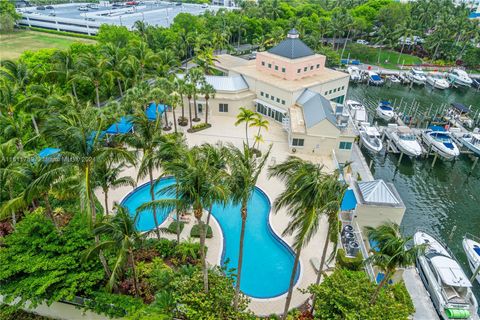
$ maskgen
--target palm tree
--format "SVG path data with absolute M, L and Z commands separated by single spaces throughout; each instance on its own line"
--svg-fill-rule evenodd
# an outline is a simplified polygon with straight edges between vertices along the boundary
M 203 94 L 204 94 L 206 107 L 205 112 L 205 123 L 208 124 L 209 104 L 209 102 L 208 104 L 210 98 L 214 98 L 216 92 L 213 86 L 206 82 L 203 85 L 201 90 Z
M 257 134 L 256 134 L 254 143 L 252 147 L 254 149 L 256 145 L 259 146 L 261 139 L 261 129 L 263 129 L 268 130 L 269 126 L 269 122 L 262 115 L 258 113 L 255 113 L 255 116 L 249 126 L 258 128 Z
M 248 213 L 247 205 L 253 194 L 259 176 L 263 168 L 270 153 L 271 148 L 258 159 L 254 155 L 254 154 L 245 142 L 242 151 L 230 144 L 228 151 L 228 157 L 230 176 L 229 187 L 231 191 L 232 202 L 237 205 L 240 205 L 240 213 L 242 222 L 241 226 L 237 272 L 234 306 L 237 308 L 240 291 L 240 287 L 242 271 L 244 243 L 245 230 Z
M 235 123 L 235 127 L 242 123 L 245 123 L 245 127 L 246 141 L 247 146 L 250 147 L 249 145 L 248 134 L 248 128 L 251 122 L 254 121 L 255 117 L 255 112 L 251 110 L 244 107 L 240 107 L 240 112 L 237 116 L 237 119 Z
M 378 251 L 374 251 L 372 255 L 364 263 L 371 263 L 382 270 L 385 274 L 384 277 L 378 285 L 371 299 L 370 303 L 375 304 L 381 289 L 384 287 L 394 273 L 397 268 L 405 268 L 413 265 L 417 256 L 425 250 L 425 245 L 416 245 L 407 247 L 407 244 L 412 240 L 412 236 L 404 237 L 401 234 L 399 225 L 392 222 L 387 222 L 375 228 L 371 227 L 365 227 L 369 240 L 377 242 Z
M 54 74 L 58 76 L 65 81 L 65 83 L 72 85 L 72 92 L 75 98 L 78 99 L 76 88 L 75 79 L 74 75 L 76 74 L 77 70 L 76 65 L 75 56 L 71 48 L 64 50 L 57 50 L 53 56 L 54 63 L 54 69 L 48 73 Z
M 94 86 L 95 90 L 95 102 L 98 108 L 100 105 L 100 91 L 101 79 L 104 79 L 104 70 L 102 64 L 102 60 L 94 53 L 90 52 L 80 57 L 79 68 L 79 72 L 75 76 L 75 81 L 80 80 L 84 80 L 90 82 Z
M 119 177 L 124 170 L 126 165 L 124 162 L 120 163 L 115 163 L 109 159 L 100 159 L 99 163 L 95 165 L 94 172 L 95 180 L 102 190 L 104 194 L 104 204 L 105 214 L 108 215 L 109 213 L 108 199 L 108 195 L 110 188 L 114 188 L 124 186 L 136 187 L 136 182 L 131 176 L 127 176 Z
M 334 204 L 325 204 L 321 196 L 317 194 L 319 186 L 323 182 L 322 165 L 312 163 L 293 156 L 290 156 L 286 161 L 280 164 L 269 167 L 269 177 L 278 177 L 285 183 L 286 187 L 284 191 L 278 196 L 273 205 L 275 212 L 277 212 L 282 208 L 286 209 L 291 218 L 290 222 L 283 233 L 284 236 L 295 234 L 294 239 L 293 246 L 295 253 L 295 259 L 293 267 L 283 315 L 285 320 L 290 306 L 295 278 L 302 249 L 306 246 L 319 229 L 319 224 L 323 213 L 321 210 L 331 209 Z
M 114 251 L 116 256 L 114 267 L 109 278 L 107 289 L 111 290 L 116 287 L 116 282 L 121 276 L 126 264 L 131 268 L 133 277 L 135 296 L 139 296 L 138 282 L 134 250 L 143 239 L 144 237 L 135 227 L 137 215 L 133 220 L 127 209 L 121 206 L 116 206 L 117 212 L 115 215 L 106 217 L 105 220 L 98 224 L 93 231 L 95 236 L 102 236 L 103 241 L 98 243 L 87 252 L 86 259 L 90 258 L 92 254 L 102 250 L 110 249 Z
M 27 85 L 31 82 L 34 72 L 37 67 L 33 68 L 28 67 L 24 62 L 20 61 L 6 60 L 2 60 L 0 64 L 0 77 L 17 86 L 26 94 L 26 89 Z
M 173 81 L 173 89 L 174 95 L 180 98 L 178 102 L 179 103 L 181 104 L 181 116 L 178 120 L 178 124 L 182 125 L 186 120 L 185 116 L 184 95 L 186 92 L 186 84 L 184 80 L 174 76 Z
M 119 47 L 112 43 L 108 43 L 99 48 L 103 58 L 100 63 L 101 68 L 105 69 L 106 71 L 112 79 L 116 79 L 116 81 L 120 96 L 123 96 L 122 84 L 121 81 L 124 77 L 123 72 L 124 66 L 127 59 L 123 49 Z
M 192 89 L 191 95 L 193 99 L 194 105 L 194 110 L 195 118 L 193 118 L 193 121 L 197 122 L 201 120 L 198 118 L 197 105 L 197 100 L 196 100 L 201 89 L 203 84 L 206 80 L 205 81 L 205 76 L 203 72 L 200 68 L 193 68 L 188 71 L 186 78 L 187 82 L 189 82 L 191 86 L 191 91 Z
M 190 129 L 192 129 L 192 109 L 191 102 L 192 96 L 194 91 L 193 86 L 191 83 L 185 83 L 184 88 L 184 92 L 187 96 L 189 111 L 189 121 Z

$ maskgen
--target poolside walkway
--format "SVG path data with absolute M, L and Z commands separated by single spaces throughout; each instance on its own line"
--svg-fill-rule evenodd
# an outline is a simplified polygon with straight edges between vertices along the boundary
M 187 127 L 178 129 L 185 132 L 188 146 L 199 145 L 203 143 L 231 143 L 236 146 L 240 147 L 244 139 L 244 126 L 234 127 L 235 118 L 226 116 L 214 116 L 209 118 L 213 127 L 193 134 L 186 133 Z M 300 276 L 295 287 L 291 304 L 292 308 L 302 305 L 308 298 L 308 294 L 303 294 L 297 289 L 305 289 L 316 280 L 316 273 L 309 261 L 312 258 L 320 258 L 327 231 L 327 224 L 325 219 L 320 225 L 319 231 L 302 251 L 300 262 L 301 267 Z M 284 161 L 290 155 L 287 140 L 287 134 L 280 125 L 272 121 L 268 131 L 263 131 L 264 142 L 258 148 L 265 152 L 271 143 L 272 149 L 267 166 Z M 249 308 L 258 315 L 280 314 L 283 310 L 286 294 L 270 299 L 252 299 Z M 211 224 L 214 237 L 206 241 L 208 248 L 207 259 L 210 264 L 219 264 L 223 247 L 223 241 L 218 223 L 215 221 Z M 264 190 L 272 201 L 283 191 L 283 183 L 276 179 L 268 179 L 266 169 L 259 176 L 257 186 Z M 271 213 L 270 222 L 273 230 L 280 236 L 290 221 L 285 210 L 281 210 L 275 214 Z M 297 154 L 297 156 L 315 162 L 324 164 L 326 171 L 333 171 L 335 166 L 332 158 Z M 128 186 L 109 191 L 110 204 L 119 203 L 132 189 Z M 132 167 L 125 170 L 124 174 L 136 177 L 137 169 Z M 186 226 L 182 234 L 182 238 L 188 238 L 190 227 Z M 291 247 L 293 241 L 293 236 L 282 237 Z M 97 190 L 97 197 L 104 199 L 101 191 Z M 138 183 L 140 185 L 148 180 L 142 178 Z M 254 129 L 250 130 L 253 139 Z M 158 177 L 159 171 L 153 176 Z M 169 225 L 167 220 L 164 226 Z M 171 114 L 168 115 L 172 119 Z

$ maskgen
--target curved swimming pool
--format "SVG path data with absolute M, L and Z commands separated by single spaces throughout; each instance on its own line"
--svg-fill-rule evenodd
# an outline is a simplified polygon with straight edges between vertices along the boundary
M 242 292 L 251 297 L 258 298 L 272 298 L 287 293 L 292 268 L 294 261 L 294 253 L 283 240 L 276 236 L 269 224 L 269 217 L 271 206 L 269 199 L 260 189 L 256 188 L 248 204 L 248 216 L 245 233 L 243 267 L 241 285 Z M 230 203 L 226 206 L 216 205 L 212 208 L 212 213 L 221 227 L 224 239 L 224 250 L 222 254 L 222 264 L 230 268 L 236 268 L 238 264 L 239 241 L 241 225 L 240 207 Z M 149 183 L 135 189 L 120 203 L 128 209 L 135 216 L 136 209 L 144 203 L 150 201 Z M 138 230 L 147 231 L 155 228 L 152 212 L 142 212 L 137 223 Z M 169 197 L 164 194 L 157 194 L 165 187 L 174 183 L 174 178 L 166 178 L 157 183 L 155 190 L 157 199 Z M 157 212 L 158 223 L 162 223 L 167 218 L 168 212 Z M 299 276 L 299 269 L 296 276 L 296 282 Z

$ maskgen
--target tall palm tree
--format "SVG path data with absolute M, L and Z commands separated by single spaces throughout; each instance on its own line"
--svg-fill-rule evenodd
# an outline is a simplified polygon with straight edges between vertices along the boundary
M 119 47 L 112 43 L 108 43 L 100 47 L 100 53 L 102 54 L 103 58 L 100 63 L 100 66 L 109 74 L 110 78 L 115 79 L 117 84 L 118 89 L 120 96 L 123 96 L 122 83 L 122 79 L 124 79 L 123 71 L 127 58 L 124 52 L 124 49 Z
M 283 233 L 284 236 L 294 234 L 294 239 L 293 246 L 295 253 L 295 259 L 291 276 L 282 319 L 286 319 L 291 302 L 295 278 L 302 249 L 306 246 L 315 234 L 317 233 L 322 215 L 321 209 L 325 209 L 326 205 L 321 196 L 317 194 L 319 185 L 323 182 L 322 166 L 290 155 L 285 162 L 269 167 L 269 177 L 276 177 L 281 179 L 285 183 L 286 187 L 284 191 L 278 196 L 273 205 L 275 212 L 278 212 L 281 208 L 285 208 L 291 218 L 290 222 Z
M 94 53 L 90 52 L 85 54 L 80 57 L 79 66 L 79 72 L 75 76 L 75 81 L 80 80 L 88 81 L 94 86 L 95 92 L 95 102 L 97 107 L 100 107 L 100 87 L 105 74 L 104 69 L 102 65 L 102 60 Z
M 108 158 L 106 159 L 102 159 L 95 165 L 94 172 L 95 181 L 102 190 L 104 194 L 104 204 L 105 214 L 108 215 L 109 213 L 108 199 L 108 195 L 110 188 L 114 188 L 123 186 L 127 186 L 136 187 L 136 182 L 131 176 L 126 176 L 120 177 L 121 173 L 125 170 L 126 163 L 115 163 Z
M 75 75 L 77 71 L 76 65 L 75 56 L 71 48 L 64 50 L 59 50 L 54 53 L 53 57 L 54 63 L 54 69 L 46 73 L 56 75 L 59 79 L 63 79 L 67 84 L 71 84 L 72 88 L 72 92 L 75 98 L 78 99 L 78 96 L 76 90 Z
M 205 76 L 201 68 L 196 67 L 189 70 L 186 77 L 187 82 L 189 82 L 191 86 L 191 91 L 192 89 L 191 95 L 193 99 L 194 105 L 194 112 L 195 116 L 193 119 L 193 121 L 197 122 L 201 120 L 198 117 L 197 102 L 198 93 L 200 93 L 201 92 L 202 84 L 205 83 Z
M 29 68 L 24 62 L 20 61 L 6 60 L 2 60 L 0 63 L 0 77 L 17 86 L 26 94 L 26 88 L 28 84 L 32 81 L 33 75 L 35 70 L 38 66 L 34 68 Z
M 127 209 L 121 206 L 116 206 L 117 212 L 114 216 L 105 217 L 104 221 L 98 223 L 93 231 L 96 236 L 102 236 L 103 241 L 98 243 L 88 251 L 85 258 L 88 259 L 95 253 L 101 250 L 112 250 L 116 255 L 114 266 L 107 285 L 107 289 L 111 290 L 116 287 L 117 280 L 121 277 L 125 266 L 128 265 L 131 269 L 133 277 L 135 296 L 139 297 L 138 278 L 135 263 L 136 265 L 134 250 L 143 239 L 144 237 L 135 227 L 137 216 L 133 219 Z
M 248 128 L 251 122 L 254 121 L 255 117 L 255 112 L 245 107 L 240 107 L 240 112 L 237 116 L 237 119 L 235 123 L 235 127 L 242 123 L 245 123 L 245 127 L 246 141 L 247 146 L 250 147 L 248 137 Z
M 258 160 L 254 155 L 253 151 L 244 142 L 242 151 L 230 144 L 228 151 L 228 165 L 230 173 L 229 186 L 231 193 L 232 202 L 237 205 L 240 205 L 241 227 L 239 246 L 239 251 L 236 283 L 235 292 L 234 307 L 237 308 L 239 296 L 243 262 L 244 240 L 246 223 L 248 216 L 248 210 L 247 205 L 253 194 L 259 176 L 265 164 L 270 153 L 271 147 Z
M 203 85 L 201 90 L 203 94 L 204 94 L 206 107 L 205 112 L 205 123 L 208 124 L 209 104 L 209 100 L 210 98 L 214 98 L 216 92 L 213 86 L 206 82 Z
M 261 129 L 263 129 L 268 130 L 269 126 L 269 122 L 262 115 L 258 113 L 257 112 L 249 125 L 250 127 L 254 127 L 258 128 L 257 134 L 256 134 L 255 138 L 256 138 L 252 148 L 255 148 L 256 145 L 259 146 L 261 139 Z
M 370 303 L 375 304 L 381 289 L 384 287 L 394 273 L 397 268 L 405 268 L 413 265 L 417 256 L 425 250 L 425 245 L 420 245 L 406 246 L 412 240 L 412 236 L 405 237 L 401 234 L 399 225 L 392 222 L 387 222 L 375 228 L 371 227 L 366 227 L 366 233 L 369 239 L 377 243 L 378 251 L 374 251 L 372 255 L 364 263 L 371 263 L 379 268 L 385 273 L 384 277 L 378 285 L 371 299 Z

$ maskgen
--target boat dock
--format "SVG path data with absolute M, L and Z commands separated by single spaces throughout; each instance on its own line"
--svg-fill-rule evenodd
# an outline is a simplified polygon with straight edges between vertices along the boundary
M 404 282 L 407 289 L 410 295 L 415 308 L 415 312 L 413 316 L 413 320 L 435 320 L 439 319 L 438 315 L 435 309 L 431 300 L 428 292 L 424 286 L 416 268 L 411 267 L 404 270 L 403 277 Z

